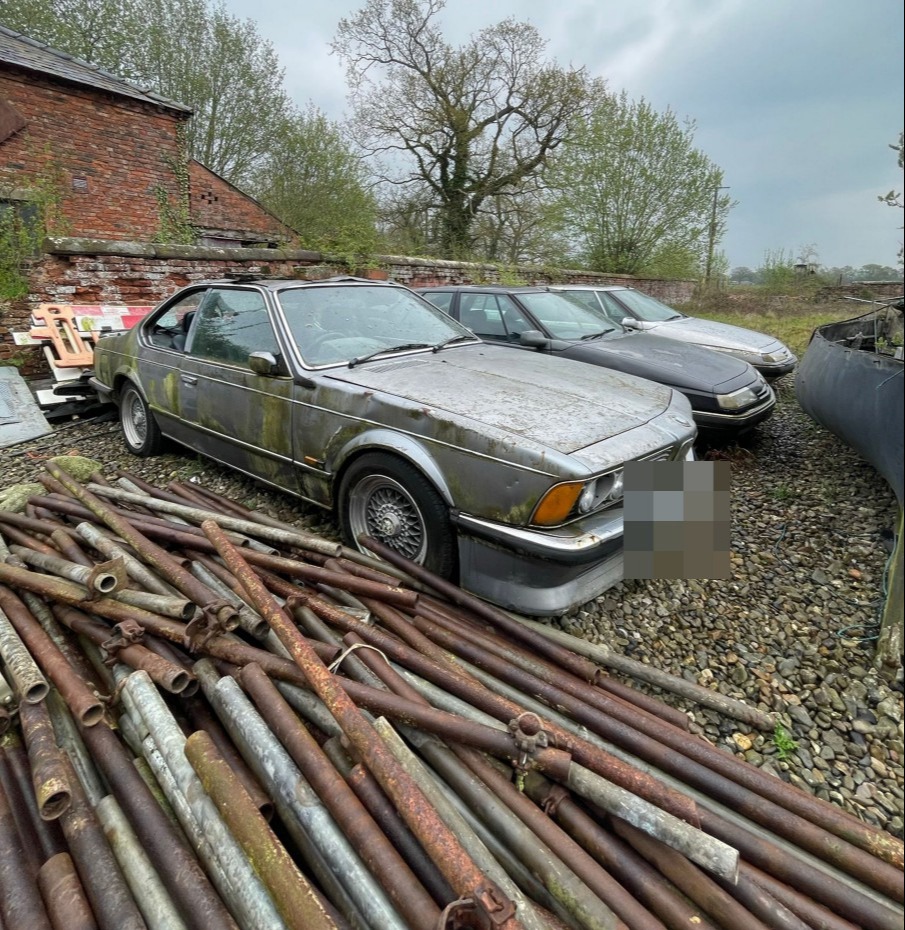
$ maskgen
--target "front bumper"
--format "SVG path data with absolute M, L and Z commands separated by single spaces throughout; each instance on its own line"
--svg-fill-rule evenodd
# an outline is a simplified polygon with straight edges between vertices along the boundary
M 771 381 L 779 378 L 790 372 L 794 369 L 798 359 L 793 355 L 790 359 L 773 365 L 759 364 L 754 366 L 764 378 Z
M 550 532 L 508 526 L 460 514 L 456 517 L 461 587 L 511 611 L 532 615 L 547 616 L 559 615 L 594 598 L 622 579 L 623 508 L 619 506 Z

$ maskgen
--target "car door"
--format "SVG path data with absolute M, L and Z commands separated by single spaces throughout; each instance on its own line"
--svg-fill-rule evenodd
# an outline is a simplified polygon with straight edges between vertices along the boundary
M 249 354 L 256 352 L 269 353 L 279 360 L 280 349 L 263 291 L 255 288 L 224 287 L 211 287 L 195 314 L 189 330 L 179 377 L 179 403 L 185 430 L 191 431 L 193 448 L 242 471 L 289 490 L 295 490 L 291 433 L 293 380 L 286 374 L 257 375 L 249 366 Z

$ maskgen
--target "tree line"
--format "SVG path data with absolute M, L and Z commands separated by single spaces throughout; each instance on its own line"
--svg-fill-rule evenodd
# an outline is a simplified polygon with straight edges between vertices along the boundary
M 343 124 L 331 121 L 312 102 L 302 109 L 285 93 L 283 69 L 273 48 L 250 19 L 238 19 L 212 0 L 0 0 L 0 23 L 192 108 L 185 153 L 252 195 L 298 233 L 301 247 L 347 255 L 386 252 L 516 264 L 577 265 L 606 273 L 695 278 L 705 269 L 728 273 L 725 257 L 716 251 L 734 202 L 723 193 L 723 171 L 694 145 L 695 123 L 613 91 L 582 67 L 563 67 L 546 56 L 546 42 L 533 25 L 509 19 L 483 29 L 457 47 L 446 40 L 439 23 L 445 0 L 368 0 L 353 16 L 341 19 L 330 48 L 346 68 L 350 116 Z

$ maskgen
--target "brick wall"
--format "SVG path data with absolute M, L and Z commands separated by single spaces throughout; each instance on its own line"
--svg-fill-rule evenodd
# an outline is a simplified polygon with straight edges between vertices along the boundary
M 0 70 L 0 98 L 8 101 L 28 122 L 24 128 L 0 145 L 0 198 L 5 190 L 33 188 L 37 177 L 52 175 L 58 179 L 65 225 L 58 233 L 122 241 L 150 241 L 161 227 L 156 190 L 163 190 L 175 205 L 178 197 L 178 184 L 172 166 L 182 157 L 177 144 L 177 127 L 184 114 L 125 98 L 17 72 Z
M 267 211 L 262 206 L 198 162 L 193 160 L 189 164 L 191 215 L 194 224 L 212 233 L 220 233 L 240 239 L 249 240 L 286 242 L 295 238 L 295 233 Z
M 28 297 L 0 304 L 0 365 L 12 358 L 25 359 L 24 375 L 41 374 L 41 355 L 34 349 L 14 346 L 11 333 L 28 331 L 31 312 L 41 303 L 133 305 L 157 304 L 185 284 L 238 272 L 254 272 L 280 277 L 311 279 L 351 273 L 366 274 L 330 261 L 328 256 L 305 250 L 263 249 L 231 249 L 101 241 L 69 238 L 46 240 L 44 256 L 30 270 Z M 377 256 L 376 263 L 388 278 L 413 288 L 444 283 L 487 283 L 512 280 L 513 269 L 507 267 L 505 276 L 497 266 L 398 256 Z M 523 284 L 572 283 L 602 283 L 627 284 L 676 306 L 691 298 L 694 282 L 636 279 L 575 270 L 552 270 L 523 266 L 514 270 Z

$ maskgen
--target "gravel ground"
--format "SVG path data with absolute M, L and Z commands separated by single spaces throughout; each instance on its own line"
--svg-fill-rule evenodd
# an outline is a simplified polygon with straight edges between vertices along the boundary
M 871 666 L 895 512 L 894 496 L 883 480 L 843 444 L 811 422 L 797 407 L 791 376 L 778 383 L 779 404 L 773 417 L 740 443 L 705 453 L 730 460 L 732 467 L 732 577 L 727 580 L 627 581 L 557 623 L 570 632 L 622 651 L 633 658 L 776 714 L 787 737 L 777 739 L 669 694 L 649 689 L 693 717 L 692 728 L 721 746 L 901 837 L 903 833 L 903 684 L 901 667 L 894 681 L 884 680 Z M 49 436 L 0 450 L 0 488 L 36 479 L 46 458 L 71 452 L 98 460 L 109 478 L 120 467 L 162 487 L 168 480 L 194 478 L 219 493 L 335 540 L 338 532 L 328 514 L 260 487 L 234 473 L 189 453 L 138 459 L 126 453 L 115 421 L 97 419 L 65 423 Z

